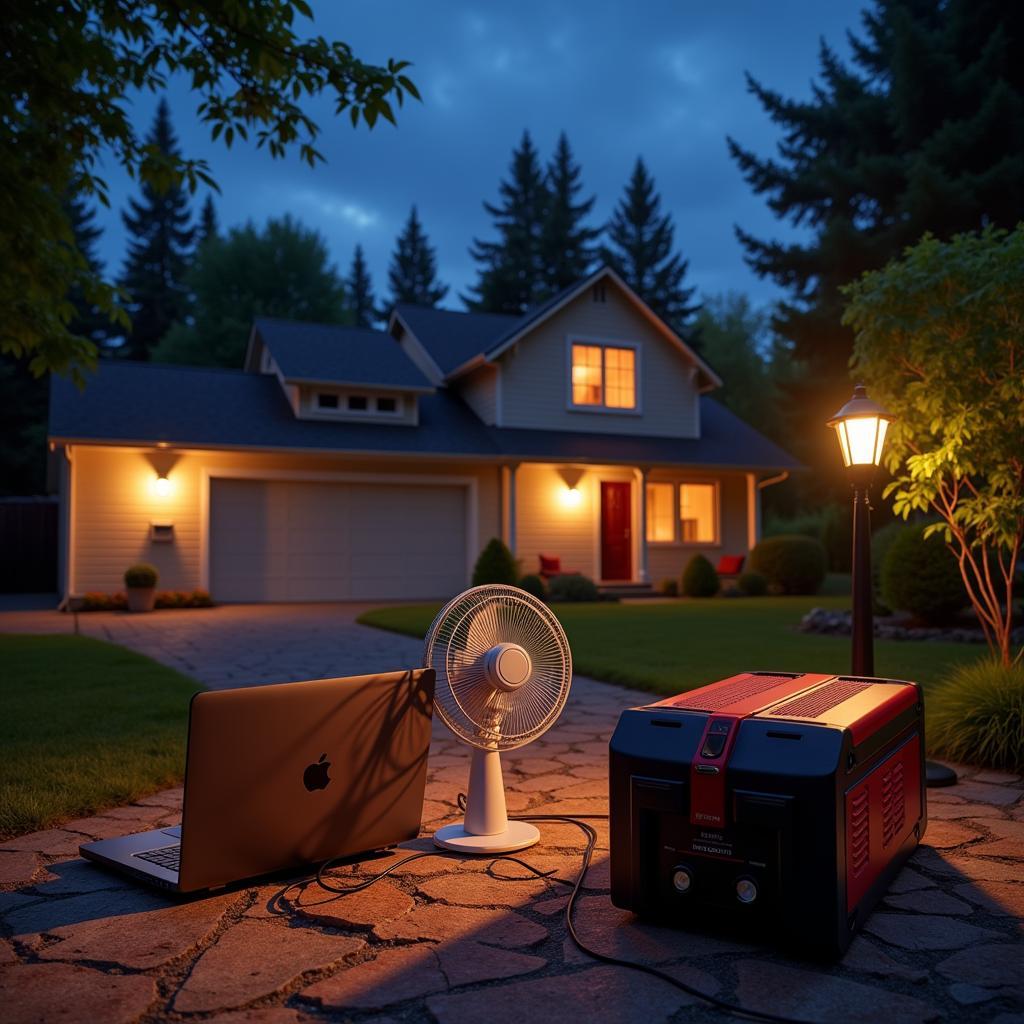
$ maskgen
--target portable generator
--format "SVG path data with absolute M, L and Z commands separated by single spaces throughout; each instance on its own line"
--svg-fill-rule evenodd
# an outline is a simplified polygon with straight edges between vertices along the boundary
M 610 851 L 611 897 L 614 905 L 662 923 L 750 934 L 819 955 L 840 956 L 919 841 L 925 830 L 923 699 L 918 683 L 809 673 L 748 672 L 622 714 L 610 743 Z

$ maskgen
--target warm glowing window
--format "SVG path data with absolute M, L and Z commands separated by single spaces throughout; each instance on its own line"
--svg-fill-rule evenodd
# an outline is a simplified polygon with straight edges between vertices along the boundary
M 675 540 L 674 517 L 674 485 L 670 483 L 648 483 L 646 490 L 646 536 L 648 542 L 670 542 Z
M 685 543 L 714 543 L 717 539 L 716 489 L 714 484 L 685 483 L 680 485 L 680 539 Z
M 631 348 L 573 343 L 572 348 L 572 401 L 575 406 L 601 406 L 614 409 L 636 409 L 636 352 Z

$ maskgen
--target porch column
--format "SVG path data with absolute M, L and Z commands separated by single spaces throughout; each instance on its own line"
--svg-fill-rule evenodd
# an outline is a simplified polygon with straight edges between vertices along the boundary
M 747 472 L 746 476 L 747 488 L 747 534 L 748 552 L 754 549 L 760 538 L 761 526 L 760 491 L 757 485 L 756 474 Z
M 506 543 L 513 555 L 516 553 L 516 474 L 519 467 L 518 462 L 507 466 L 507 487 L 508 503 L 507 536 Z
M 638 468 L 640 476 L 639 499 L 639 567 L 638 578 L 641 583 L 649 583 L 648 554 L 648 545 L 646 533 L 647 505 L 646 490 L 649 467 L 643 466 Z

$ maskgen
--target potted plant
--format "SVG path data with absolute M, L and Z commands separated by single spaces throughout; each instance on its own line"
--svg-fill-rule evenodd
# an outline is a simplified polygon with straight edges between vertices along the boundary
M 129 612 L 151 612 L 154 607 L 156 588 L 159 576 L 156 568 L 146 563 L 140 563 L 130 567 L 125 571 L 124 576 Z

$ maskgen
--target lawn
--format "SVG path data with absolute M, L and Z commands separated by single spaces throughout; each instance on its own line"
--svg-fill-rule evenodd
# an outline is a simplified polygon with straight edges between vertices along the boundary
M 810 597 L 721 598 L 663 603 L 632 603 L 558 604 L 551 606 L 567 632 L 577 673 L 668 696 L 746 670 L 812 671 L 842 673 L 850 670 L 850 638 L 799 633 L 796 628 L 802 615 L 815 606 L 837 609 L 850 606 L 847 596 L 819 595 Z M 876 675 L 919 681 L 926 686 L 942 679 L 951 665 L 979 659 L 986 650 L 981 645 L 876 641 Z M 437 604 L 384 607 L 362 614 L 359 622 L 422 638 L 438 608 Z
M 141 655 L 95 639 L 69 635 L 0 635 L 0 705 L 3 709 L 0 724 L 0 838 L 7 838 L 125 803 L 180 781 L 183 776 L 189 700 L 199 684 Z

